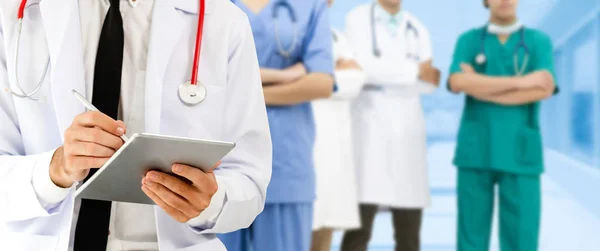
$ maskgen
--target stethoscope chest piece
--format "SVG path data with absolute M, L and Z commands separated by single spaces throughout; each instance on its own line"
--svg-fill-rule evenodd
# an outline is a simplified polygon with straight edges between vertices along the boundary
M 207 91 L 205 86 L 199 82 L 196 85 L 192 85 L 190 81 L 189 81 L 180 85 L 178 89 L 179 98 L 184 104 L 192 106 L 192 105 L 196 105 L 204 101 L 207 95 Z
M 479 53 L 476 57 L 475 59 L 477 64 L 480 65 L 484 64 L 486 61 L 486 57 L 484 53 Z

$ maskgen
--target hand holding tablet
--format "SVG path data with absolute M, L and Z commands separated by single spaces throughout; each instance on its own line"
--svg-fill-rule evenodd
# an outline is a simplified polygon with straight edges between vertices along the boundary
M 81 198 L 155 205 L 163 207 L 168 212 L 167 206 L 185 210 L 189 215 L 204 209 L 203 204 L 217 191 L 216 182 L 212 170 L 218 166 L 221 159 L 235 147 L 235 143 L 192 139 L 160 135 L 144 134 L 135 134 L 92 177 L 76 191 L 76 196 Z M 195 204 L 182 204 L 183 200 L 174 200 L 173 195 L 178 195 L 189 200 L 193 200 Z M 146 184 L 144 190 L 139 188 L 144 180 Z M 177 220 L 185 220 L 180 215 Z M 190 181 L 185 180 L 178 177 L 182 177 Z

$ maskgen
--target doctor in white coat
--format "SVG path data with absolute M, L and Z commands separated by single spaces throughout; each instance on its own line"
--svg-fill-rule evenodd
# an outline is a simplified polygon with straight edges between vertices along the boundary
M 30 0 L 25 4 L 22 33 L 17 46 L 19 0 L 3 0 L 0 4 L 0 250 L 27 251 L 163 250 L 167 251 L 226 250 L 214 234 L 228 232 L 249 226 L 263 208 L 271 172 L 271 143 L 257 59 L 251 30 L 246 16 L 229 1 L 206 0 L 203 11 L 199 0 Z M 205 173 L 189 166 L 173 165 L 173 171 L 193 181 L 190 185 L 163 173 L 149 172 L 139 186 L 158 206 L 108 202 L 108 217 L 101 227 L 89 224 L 99 219 L 89 218 L 83 221 L 83 202 L 73 196 L 75 188 L 81 184 L 89 171 L 102 165 L 123 143 L 118 136 L 139 132 L 236 142 L 236 148 L 222 160 L 222 164 L 211 172 Z M 178 96 L 178 85 L 190 80 L 199 13 L 204 13 L 203 37 L 198 72 L 199 80 L 206 88 L 207 94 L 203 102 L 195 105 L 185 105 Z M 104 113 L 89 112 L 70 94 L 73 89 L 83 94 Z M 38 91 L 28 99 L 16 95 L 33 93 L 49 58 L 48 72 Z M 107 93 L 117 100 L 110 111 L 101 109 L 109 103 Z M 80 232 L 99 230 L 100 235 L 80 237 Z M 98 245 L 85 248 L 87 241 Z
M 401 0 L 379 0 L 355 8 L 346 17 L 346 35 L 356 53 L 359 62 L 369 76 L 362 92 L 353 105 L 354 146 L 355 147 L 361 220 L 361 228 L 357 230 L 347 231 L 344 236 L 341 250 L 366 250 L 370 237 L 374 217 L 380 207 L 389 208 L 392 212 L 395 231 L 396 251 L 410 251 L 419 250 L 422 209 L 430 204 L 427 164 L 426 130 L 420 96 L 434 91 L 439 83 L 439 71 L 432 66 L 432 52 L 429 33 L 425 26 L 415 17 L 405 10 L 401 10 Z
M 314 205 L 312 251 L 327 251 L 331 249 L 333 230 L 346 230 L 355 229 L 360 227 L 354 163 L 351 157 L 354 155 L 352 143 L 351 103 L 359 94 L 366 79 L 366 74 L 357 62 L 351 45 L 342 33 L 334 29 L 332 33 L 335 70 L 336 89 L 331 98 L 312 101 L 316 127 L 316 138 L 314 150 L 314 155 L 317 193 Z M 330 7 L 334 0 L 329 0 Z

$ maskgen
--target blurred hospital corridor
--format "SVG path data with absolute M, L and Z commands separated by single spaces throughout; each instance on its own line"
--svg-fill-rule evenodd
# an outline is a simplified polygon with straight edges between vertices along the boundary
M 539 251 L 600 251 L 600 202 L 598 194 L 600 186 L 600 73 L 600 2 L 592 0 L 530 0 L 520 2 L 518 13 L 520 21 L 526 26 L 541 30 L 551 38 L 554 48 L 554 61 L 559 94 L 542 103 L 540 114 L 540 125 L 543 135 L 545 172 L 542 176 L 542 215 Z M 404 0 L 402 6 L 420 19 L 429 29 L 432 41 L 434 65 L 441 69 L 443 82 L 438 90 L 432 94 L 423 96 L 422 101 L 427 129 L 429 178 L 433 205 L 425 210 L 421 234 L 421 246 L 423 251 L 456 251 L 457 228 L 456 181 L 457 169 L 452 164 L 460 118 L 464 107 L 464 96 L 452 94 L 446 90 L 446 80 L 457 37 L 460 33 L 485 24 L 488 13 L 479 1 L 468 1 L 452 0 L 448 1 Z M 383 210 L 375 219 L 369 250 L 378 251 L 394 251 L 394 235 L 391 212 Z M 346 13 L 355 6 L 369 1 L 361 0 L 341 0 L 332 9 L 332 23 L 340 30 L 344 30 Z M 491 250 L 499 251 L 498 228 L 498 201 L 495 202 L 494 225 L 491 238 Z M 342 234 L 337 232 L 331 250 L 339 250 Z
M 540 251 L 597 251 L 600 246 L 600 239 L 598 235 L 600 231 L 600 211 L 593 211 L 592 205 L 586 206 L 583 198 L 597 198 L 597 191 L 600 191 L 600 172 L 552 151 L 546 151 L 547 174 L 543 177 L 542 218 L 540 240 Z M 450 164 L 454 148 L 454 143 L 440 142 L 442 143 L 431 143 L 429 148 L 430 178 L 432 193 L 432 206 L 425 211 L 422 232 L 422 251 L 456 251 L 456 208 L 455 177 L 456 169 Z M 390 212 L 382 212 L 376 218 L 369 250 L 376 251 L 394 251 L 394 246 L 392 221 Z M 499 250 L 498 246 L 497 223 L 497 210 L 495 210 L 494 223 L 494 229 L 492 233 L 490 250 L 495 251 Z M 339 251 L 339 246 L 341 234 L 337 233 L 334 239 L 334 244 L 331 250 Z M 584 176 L 591 180 L 595 180 L 595 183 L 578 183 L 577 179 Z M 597 210 L 599 202 L 595 200 Z

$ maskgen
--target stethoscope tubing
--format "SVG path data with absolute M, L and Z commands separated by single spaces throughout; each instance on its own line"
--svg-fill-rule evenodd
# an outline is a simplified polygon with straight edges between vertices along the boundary
M 41 88 L 47 74 L 50 63 L 50 57 L 48 56 L 42 75 L 39 80 L 37 85 L 34 90 L 28 93 L 23 89 L 19 81 L 19 62 L 20 46 L 20 42 L 22 31 L 24 13 L 27 1 L 28 0 L 22 0 L 19 6 L 18 13 L 18 23 L 16 43 L 14 57 L 15 68 L 14 75 L 17 89 L 21 93 L 18 93 L 13 90 L 10 92 L 15 96 L 21 98 L 27 98 L 38 102 L 42 98 L 33 97 Z
M 413 26 L 411 22 L 407 20 L 406 27 L 404 33 L 407 50 L 406 57 L 410 59 L 414 59 L 416 61 L 420 61 L 418 53 L 419 49 L 419 44 L 418 42 L 419 38 L 419 33 L 417 29 Z M 381 50 L 379 47 L 377 40 L 378 34 L 377 36 L 375 17 L 375 11 L 376 3 L 372 3 L 370 11 L 370 20 L 371 32 L 372 32 L 371 36 L 373 51 L 373 55 L 378 58 L 381 57 Z M 414 33 L 414 48 L 409 48 L 409 40 L 408 36 L 411 31 Z M 416 54 L 412 54 L 411 49 L 415 49 Z
M 200 11 L 198 19 L 197 36 L 196 35 L 195 47 L 194 58 L 191 79 L 191 84 L 193 85 L 197 85 L 198 71 L 202 44 L 203 34 L 204 21 L 205 9 L 205 0 L 200 0 Z
M 10 90 L 13 95 L 20 98 L 26 98 L 37 101 L 41 100 L 41 98 L 33 97 L 41 88 L 47 74 L 50 64 L 50 57 L 49 55 L 42 75 L 35 89 L 28 93 L 24 91 L 19 81 L 19 64 L 20 42 L 22 31 L 22 26 L 25 9 L 28 0 L 22 0 L 19 6 L 18 13 L 18 25 L 15 50 L 14 56 L 15 68 L 14 72 L 15 76 L 16 87 L 20 93 L 18 93 L 11 89 Z M 198 19 L 197 36 L 196 36 L 194 56 L 190 85 L 198 86 L 198 73 L 202 43 L 205 11 L 205 0 L 200 0 L 200 11 Z
M 278 49 L 278 53 L 282 56 L 286 58 L 290 58 L 293 52 L 297 45 L 298 41 L 298 36 L 297 21 L 296 14 L 289 2 L 285 0 L 279 0 L 273 5 L 272 12 L 274 35 Z M 288 49 L 284 49 L 279 35 L 279 28 L 277 23 L 279 15 L 278 16 L 278 11 L 281 6 L 287 9 L 289 15 L 292 22 L 292 33 L 293 31 L 292 43 Z
M 525 28 L 521 27 L 518 32 L 519 32 L 519 41 L 513 52 L 513 62 L 515 74 L 520 77 L 525 71 L 528 64 L 530 52 L 529 47 L 525 44 L 524 32 Z M 487 30 L 487 26 L 483 28 L 480 39 L 480 52 L 477 54 L 475 62 L 480 65 L 484 65 L 488 62 L 485 56 L 485 40 L 488 34 Z M 522 49 L 525 51 L 522 64 L 519 68 L 518 60 L 519 50 Z M 480 56 L 484 60 L 477 60 Z

